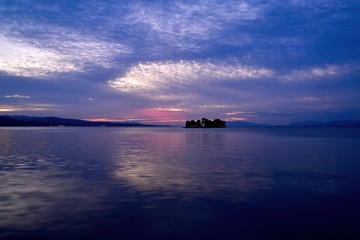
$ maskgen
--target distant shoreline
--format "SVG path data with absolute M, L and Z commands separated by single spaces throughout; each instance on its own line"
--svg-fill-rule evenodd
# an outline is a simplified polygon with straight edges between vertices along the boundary
M 95 122 L 77 119 L 72 119 L 56 117 L 45 117 L 23 116 L 14 116 L 7 115 L 3 116 L 0 116 L 0 127 L 164 127 L 169 125 L 144 124 L 136 122 L 111 122 L 101 121 Z
M 192 127 L 157 124 L 146 124 L 135 122 L 116 122 L 98 121 L 94 122 L 85 120 L 65 118 L 55 117 L 37 117 L 33 116 L 13 115 L 0 115 L 0 127 L 180 127 L 192 129 L 203 128 L 215 128 L 213 127 L 205 127 L 205 125 L 201 127 Z M 360 128 L 360 121 L 346 120 L 339 120 L 341 121 L 317 122 L 296 122 L 285 125 L 281 125 L 261 124 L 249 122 L 239 121 L 232 121 L 226 122 L 226 128 L 251 127 L 295 127 L 293 128 L 306 127 L 312 128 L 319 127 L 328 127 L 335 128 L 333 127 Z

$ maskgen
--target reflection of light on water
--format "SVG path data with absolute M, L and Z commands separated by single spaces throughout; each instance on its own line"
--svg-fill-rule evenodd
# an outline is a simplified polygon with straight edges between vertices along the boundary
M 30 229 L 39 227 L 39 225 L 54 221 L 63 220 L 65 216 L 69 221 L 69 216 L 78 216 L 91 209 L 91 211 L 97 211 L 102 208 L 98 201 L 106 195 L 105 190 L 93 185 L 89 185 L 80 178 L 72 177 L 62 177 L 62 171 L 48 171 L 25 169 L 25 167 L 20 165 L 16 171 L 0 171 L 0 190 L 1 194 L 0 201 L 0 210 L 1 214 L 0 223 L 0 227 L 23 229 Z
M 44 233 L 60 239 L 58 235 L 75 237 L 72 233 L 92 235 L 92 230 L 101 236 L 107 228 L 111 233 L 128 229 L 129 237 L 134 231 L 178 233 L 189 226 L 189 232 L 198 226 L 225 226 L 225 232 L 236 216 L 244 219 L 239 224 L 246 223 L 249 213 L 262 211 L 262 206 L 274 209 L 274 215 L 281 211 L 288 211 L 290 206 L 302 209 L 311 203 L 311 210 L 327 196 L 331 196 L 335 207 L 340 198 L 348 198 L 342 203 L 350 203 L 349 213 L 354 205 L 351 199 L 357 196 L 358 171 L 352 166 L 357 166 L 359 153 L 355 150 L 359 139 L 323 138 L 316 133 L 315 137 L 303 136 L 289 136 L 288 130 L 250 129 L 192 129 L 170 128 L 21 128 L 11 129 L 3 128 L 0 132 L 0 239 L 9 235 L 16 236 L 29 233 Z M 281 216 L 276 220 L 291 219 L 291 212 Z
M 70 164 L 75 164 L 59 156 L 63 147 L 59 146 L 49 146 L 48 138 L 41 136 L 41 130 L 38 132 L 27 130 L 22 131 L 18 130 L 0 131 L 0 141 L 3 147 L 0 150 L 0 229 L 9 229 L 8 233 L 4 232 L 0 233 L 0 238 L 9 234 L 11 235 L 11 229 L 22 230 L 28 230 L 37 229 L 41 226 L 45 226 L 52 222 L 57 222 L 51 229 L 60 229 L 65 226 L 70 227 L 79 227 L 79 225 L 69 224 L 69 221 L 78 221 L 82 215 L 86 215 L 89 211 L 94 212 L 98 211 L 104 208 L 101 201 L 107 193 L 107 189 L 102 187 L 89 179 L 84 179 L 81 175 L 70 168 Z M 82 171 L 86 171 L 86 169 L 76 169 Z M 58 148 L 60 152 L 56 152 Z M 50 145 L 55 144 L 50 142 Z
M 255 191 L 264 186 L 264 181 L 265 177 L 264 173 L 257 171 L 247 160 L 239 161 L 240 156 L 233 155 L 229 149 L 224 149 L 229 145 L 226 133 L 210 132 L 200 132 L 188 133 L 184 132 L 180 133 L 153 133 L 147 137 L 137 138 L 134 136 L 127 141 L 131 142 L 136 139 L 136 143 L 131 149 L 119 148 L 117 156 L 117 162 L 115 173 L 118 178 L 125 181 L 129 185 L 144 194 L 160 193 L 164 198 L 175 198 L 190 199 L 203 196 L 211 196 L 223 193 L 227 193 L 230 198 L 246 199 L 246 193 Z
M 139 155 L 135 158 L 132 158 L 123 162 L 124 166 L 116 170 L 116 175 L 120 178 L 127 181 L 128 185 L 136 188 L 143 192 L 151 193 L 153 191 L 162 191 L 166 194 L 169 194 L 171 192 L 182 192 L 191 191 L 191 187 L 192 181 L 188 176 L 191 174 L 191 170 L 186 167 L 187 166 L 175 165 L 175 166 L 162 161 L 158 161 L 154 158 L 150 159 L 147 155 Z

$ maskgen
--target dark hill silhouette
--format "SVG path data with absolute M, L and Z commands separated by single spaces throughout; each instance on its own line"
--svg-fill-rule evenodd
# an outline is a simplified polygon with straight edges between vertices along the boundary
M 12 118 L 7 116 L 0 116 L 0 126 L 22 126 L 23 124 L 23 122 Z
M 56 117 L 42 117 L 26 116 L 14 115 L 16 116 L 8 115 L 0 116 L 0 126 L 90 126 L 109 126 L 113 127 L 124 126 L 155 126 L 153 125 L 146 125 L 138 123 L 118 122 L 105 122 L 107 121 L 95 122 L 76 119 L 72 119 Z

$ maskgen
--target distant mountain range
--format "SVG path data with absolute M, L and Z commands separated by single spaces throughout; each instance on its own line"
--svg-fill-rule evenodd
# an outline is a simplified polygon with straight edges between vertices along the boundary
M 289 126 L 310 126 L 317 127 L 321 126 L 328 127 L 360 127 L 360 121 L 342 120 L 343 121 L 338 121 L 320 122 L 315 121 L 297 122 L 289 124 Z
M 342 120 L 344 121 L 331 121 L 327 122 L 311 121 L 297 122 L 291 123 L 287 125 L 282 125 L 284 126 L 299 127 L 360 127 L 360 121 Z M 227 124 L 228 127 L 260 127 L 273 126 L 277 126 L 279 125 L 263 124 L 259 124 L 250 122 L 238 121 L 229 121 Z
M 273 126 L 270 124 L 259 124 L 250 122 L 242 121 L 229 121 L 226 123 L 227 127 L 258 127 L 269 126 Z
M 56 117 L 37 117 L 31 116 L 9 115 L 0 116 L 0 126 L 107 126 L 111 127 L 128 126 L 155 126 L 153 125 L 145 125 L 140 123 L 134 122 L 111 122 L 101 121 L 95 122 L 76 119 L 72 119 Z

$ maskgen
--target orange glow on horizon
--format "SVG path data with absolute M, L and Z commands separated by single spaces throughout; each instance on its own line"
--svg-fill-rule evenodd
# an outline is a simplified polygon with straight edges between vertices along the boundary
M 82 120 L 96 122 L 129 122 L 152 123 L 167 123 L 182 124 L 185 122 L 185 118 L 183 114 L 186 110 L 175 108 L 149 108 L 145 109 L 141 109 L 137 110 L 133 114 L 125 115 L 115 118 L 86 118 Z
M 118 119 L 104 118 L 85 118 L 87 119 L 82 119 L 82 120 L 94 122 L 116 122 L 125 121 L 123 120 Z
M 229 121 L 247 121 L 248 119 L 249 118 L 241 117 L 230 117 L 232 118 L 227 118 L 224 120 Z
M 141 117 L 141 118 L 146 119 L 146 122 L 170 123 L 177 123 L 184 122 L 185 116 L 184 118 L 183 114 L 185 111 L 181 109 L 169 108 L 154 108 L 150 109 L 142 109 L 138 111 L 138 112 Z

